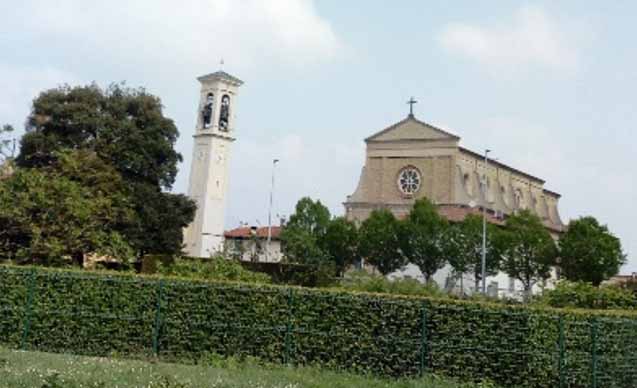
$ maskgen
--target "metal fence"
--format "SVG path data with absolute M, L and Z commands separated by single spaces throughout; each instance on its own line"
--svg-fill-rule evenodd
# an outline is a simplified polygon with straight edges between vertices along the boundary
M 0 344 L 25 349 L 95 355 L 155 356 L 168 360 L 198 360 L 215 354 L 240 357 L 251 356 L 270 361 L 294 364 L 310 364 L 391 376 L 415 376 L 433 372 L 469 380 L 487 379 L 508 387 L 637 387 L 637 321 L 633 319 L 571 314 L 423 299 L 361 295 L 307 289 L 210 283 L 138 277 L 93 275 L 71 272 L 0 268 Z

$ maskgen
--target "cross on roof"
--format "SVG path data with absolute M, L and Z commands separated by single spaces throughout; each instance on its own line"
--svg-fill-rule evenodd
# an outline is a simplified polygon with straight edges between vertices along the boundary
M 408 102 L 406 103 L 410 105 L 410 111 L 409 116 L 412 117 L 413 117 L 413 105 L 417 103 L 418 101 L 414 99 L 413 95 Z

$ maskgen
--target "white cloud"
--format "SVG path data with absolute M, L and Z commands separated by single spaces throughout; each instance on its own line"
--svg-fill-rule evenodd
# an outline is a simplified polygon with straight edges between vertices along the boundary
M 468 23 L 451 23 L 446 25 L 438 36 L 438 40 L 442 47 L 449 51 L 489 66 L 498 68 L 522 65 L 539 65 L 544 67 L 566 69 L 575 69 L 578 64 L 578 51 L 575 44 L 566 32 L 562 30 L 558 24 L 543 8 L 534 6 L 524 6 L 515 12 L 510 22 L 491 26 L 484 26 Z
M 119 60 L 126 63 L 143 61 L 151 69 L 156 67 L 211 66 L 223 58 L 230 64 L 244 68 L 261 66 L 265 61 L 297 66 L 332 60 L 338 55 L 341 45 L 330 24 L 319 16 L 311 0 L 192 0 L 177 2 L 170 0 L 126 0 L 102 2 L 87 2 L 80 0 L 34 0 L 21 3 L 1 17 L 4 27 L 14 31 L 24 31 L 32 37 L 47 39 L 51 45 L 70 47 L 69 54 L 103 57 L 115 66 Z
M 0 59 L 0 123 L 9 122 L 20 128 L 29 109 L 31 100 L 40 92 L 66 82 L 72 84 L 96 81 L 102 86 L 122 80 L 129 80 L 133 86 L 146 85 L 152 93 L 161 95 L 169 111 L 190 126 L 191 122 L 180 115 L 184 110 L 179 104 L 197 91 L 192 87 L 195 76 L 217 70 L 221 59 L 225 60 L 227 70 L 234 74 L 248 74 L 257 77 L 275 68 L 282 72 L 288 69 L 305 69 L 309 66 L 326 63 L 338 59 L 344 48 L 329 23 L 318 14 L 312 0 L 190 0 L 178 2 L 170 0 L 117 0 L 101 2 L 88 2 L 80 0 L 25 0 L 8 7 L 1 7 L 0 24 L 8 34 L 1 34 L 0 48 L 5 54 Z

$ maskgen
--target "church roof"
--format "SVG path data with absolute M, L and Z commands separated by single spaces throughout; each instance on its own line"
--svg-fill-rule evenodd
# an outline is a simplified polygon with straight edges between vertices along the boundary
M 542 179 L 537 177 L 517 169 L 510 166 L 499 161 L 493 159 L 489 159 L 487 163 L 495 165 L 506 170 L 508 170 L 525 177 L 536 181 L 542 184 L 546 182 Z M 459 150 L 477 158 L 484 158 L 484 155 L 480 154 L 476 152 L 460 146 Z
M 380 131 L 365 139 L 366 142 L 377 140 L 392 131 L 409 124 L 415 124 L 419 126 L 423 136 L 427 135 L 427 133 L 435 133 L 441 137 L 447 138 L 451 138 L 458 141 L 460 137 L 423 121 L 418 120 L 414 116 L 410 114 L 404 119 Z
M 243 84 L 243 81 L 225 72 L 225 71 L 220 70 L 215 72 L 204 75 L 197 78 L 200 82 L 207 81 L 205 80 L 221 79 L 226 80 L 239 86 Z

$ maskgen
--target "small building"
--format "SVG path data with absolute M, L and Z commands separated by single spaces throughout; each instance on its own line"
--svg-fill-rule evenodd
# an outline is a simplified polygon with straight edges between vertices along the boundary
M 271 235 L 269 245 L 268 240 L 269 227 L 246 226 L 233 229 L 224 233 L 224 252 L 228 257 L 244 261 L 261 262 L 280 262 L 283 257 L 281 249 L 281 226 L 272 226 L 270 231 Z

